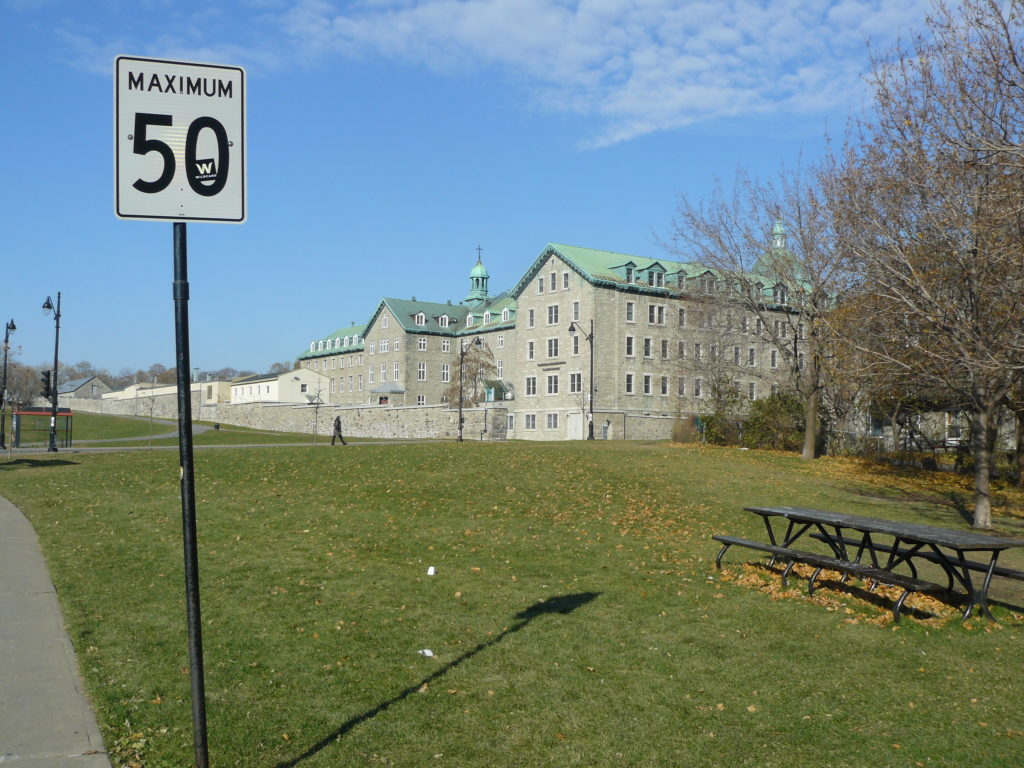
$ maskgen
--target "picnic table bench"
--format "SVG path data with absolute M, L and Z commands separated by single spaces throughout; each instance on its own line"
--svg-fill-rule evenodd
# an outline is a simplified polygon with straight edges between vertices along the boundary
M 719 535 L 711 537 L 724 545 L 716 558 L 716 567 L 720 568 L 723 555 L 733 545 L 770 553 L 773 562 L 779 558 L 788 562 L 782 576 L 784 585 L 796 562 L 805 563 L 815 568 L 808 585 L 810 594 L 822 570 L 827 569 L 843 573 L 842 580 L 852 575 L 869 581 L 871 590 L 879 583 L 902 588 L 903 592 L 894 605 L 894 617 L 897 622 L 905 600 L 911 592 L 951 593 L 958 584 L 965 592 L 964 620 L 968 618 L 976 606 L 980 614 L 994 621 L 988 607 L 987 594 L 993 575 L 1024 579 L 1024 572 L 996 564 L 1000 553 L 1009 548 L 1024 546 L 1024 540 L 967 531 L 804 508 L 786 507 L 748 507 L 744 510 L 762 516 L 769 542 Z M 920 578 L 913 559 L 924 559 L 940 566 L 948 579 L 946 587 Z M 825 543 L 832 552 L 829 556 L 793 547 L 809 530 L 809 537 Z M 967 559 L 966 552 L 988 553 L 990 559 Z M 777 534 L 772 520 L 785 520 L 784 530 Z M 975 585 L 972 572 L 985 574 L 981 584 Z M 904 564 L 911 570 L 910 576 L 894 570 Z

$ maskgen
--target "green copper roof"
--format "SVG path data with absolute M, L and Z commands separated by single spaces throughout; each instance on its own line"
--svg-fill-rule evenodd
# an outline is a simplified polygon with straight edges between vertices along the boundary
M 470 278 L 478 277 L 485 278 L 489 278 L 489 275 L 479 256 L 475 265 L 470 272 Z
M 367 327 L 365 324 L 354 324 L 342 328 L 329 335 L 311 342 L 312 349 L 308 348 L 298 355 L 298 359 L 306 359 L 363 350 L 363 337 Z M 345 342 L 346 337 L 349 342 L 346 347 Z M 353 340 L 358 339 L 358 344 Z

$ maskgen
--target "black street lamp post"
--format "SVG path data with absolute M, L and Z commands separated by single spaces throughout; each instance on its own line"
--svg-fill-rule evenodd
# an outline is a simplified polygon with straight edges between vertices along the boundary
M 463 412 L 464 390 L 464 359 L 469 347 L 464 339 L 460 341 L 459 368 L 459 395 L 458 418 L 458 431 L 457 442 L 463 442 L 463 429 L 464 425 Z M 478 347 L 483 346 L 480 337 L 476 337 L 473 342 L 474 346 Z
M 61 294 L 59 291 L 55 308 L 49 295 L 41 308 L 47 313 L 54 312 L 55 326 L 55 350 L 50 392 L 51 398 L 51 420 L 49 438 L 48 452 L 57 452 L 56 435 L 57 429 L 56 424 L 58 408 L 58 392 L 57 379 L 61 309 Z
M 7 390 L 7 376 L 9 341 L 10 333 L 16 330 L 16 326 L 12 318 L 5 326 L 5 332 L 3 346 L 3 356 L 2 383 L 0 383 L 0 449 L 6 449 L 6 436 L 5 432 L 6 414 Z
M 590 377 L 589 386 L 590 390 L 589 397 L 589 419 L 587 440 L 594 440 L 594 417 L 593 413 L 595 385 L 594 380 L 594 335 L 593 318 L 590 321 L 590 332 L 588 335 L 576 321 L 571 321 L 567 330 L 571 333 L 574 327 L 585 337 L 588 342 L 590 349 Z

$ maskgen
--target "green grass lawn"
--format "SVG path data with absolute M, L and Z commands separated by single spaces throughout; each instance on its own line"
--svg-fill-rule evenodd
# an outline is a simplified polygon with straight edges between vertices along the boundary
M 197 503 L 211 765 L 250 768 L 296 766 L 651 766 L 1018 766 L 1024 753 L 1024 675 L 1020 663 L 1024 617 L 1014 594 L 994 611 L 1003 623 L 958 622 L 955 610 L 918 596 L 907 601 L 918 610 L 893 627 L 889 602 L 854 590 L 820 588 L 811 600 L 799 579 L 786 592 L 755 553 L 730 551 L 728 569 L 715 572 L 713 532 L 759 536 L 760 519 L 740 510 L 748 504 L 794 504 L 962 527 L 955 503 L 961 481 L 921 475 L 868 476 L 858 463 L 663 443 L 436 444 L 228 449 L 197 453 Z M 40 536 L 114 764 L 158 768 L 193 764 L 176 454 L 156 451 L 23 458 L 0 466 L 0 491 L 25 510 Z M 997 523 L 1018 536 L 1016 508 L 1005 508 Z

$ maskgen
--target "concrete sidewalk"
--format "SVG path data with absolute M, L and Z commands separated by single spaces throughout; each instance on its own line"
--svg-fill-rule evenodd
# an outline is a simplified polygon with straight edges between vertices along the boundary
M 34 530 L 19 509 L 0 496 L 0 765 L 13 768 L 111 768 L 94 715 L 85 696 L 74 653 Z

